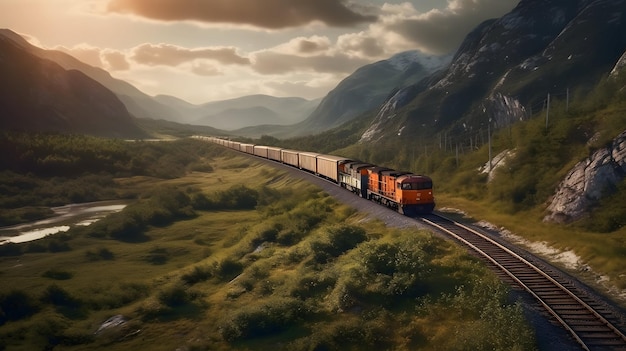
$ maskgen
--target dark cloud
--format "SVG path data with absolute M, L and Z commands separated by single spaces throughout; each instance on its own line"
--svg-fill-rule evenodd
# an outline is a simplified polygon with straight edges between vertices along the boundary
M 189 49 L 167 44 L 151 45 L 153 44 L 144 44 L 133 49 L 132 58 L 136 62 L 147 65 L 161 65 L 176 66 L 180 64 L 198 59 L 207 59 L 216 61 L 222 64 L 250 65 L 250 59 L 238 55 L 235 48 L 211 48 Z
M 107 11 L 115 13 L 127 13 L 155 20 L 168 21 L 183 21 L 187 20 L 211 23 L 230 23 L 240 25 L 248 25 L 262 28 L 275 29 L 303 26 L 318 21 L 332 27 L 347 27 L 366 22 L 374 22 L 377 17 L 360 13 L 347 6 L 344 0 L 108 0 Z
M 329 47 L 328 43 L 323 43 L 311 40 L 302 39 L 298 44 L 298 52 L 306 54 L 311 53 L 319 52 L 320 51 L 327 50 Z
M 369 60 L 351 57 L 342 54 L 336 55 L 327 55 L 309 56 L 305 57 L 268 51 L 256 54 L 252 68 L 257 72 L 263 74 L 284 74 L 303 71 L 321 73 L 337 73 L 348 74 L 360 67 L 370 63 Z
M 512 9 L 520 0 L 451 0 L 445 10 L 434 10 L 416 17 L 406 18 L 386 23 L 386 29 L 399 34 L 414 43 L 420 48 L 435 54 L 443 54 L 451 52 L 458 47 L 467 34 L 483 21 L 493 18 L 498 18 Z

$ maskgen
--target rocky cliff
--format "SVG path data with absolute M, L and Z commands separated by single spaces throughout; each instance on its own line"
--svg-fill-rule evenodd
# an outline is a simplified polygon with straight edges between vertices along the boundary
M 613 140 L 611 144 L 594 152 L 589 158 L 576 164 L 559 186 L 547 209 L 548 213 L 543 219 L 548 222 L 567 223 L 579 219 L 587 213 L 592 205 L 624 179 L 626 172 L 626 129 Z

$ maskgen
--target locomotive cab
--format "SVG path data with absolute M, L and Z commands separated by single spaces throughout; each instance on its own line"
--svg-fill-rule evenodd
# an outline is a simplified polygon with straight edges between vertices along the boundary
M 424 176 L 412 174 L 406 174 L 397 178 L 397 186 L 396 199 L 400 205 L 404 213 L 431 213 L 435 206 L 433 191 L 433 184 L 431 178 Z

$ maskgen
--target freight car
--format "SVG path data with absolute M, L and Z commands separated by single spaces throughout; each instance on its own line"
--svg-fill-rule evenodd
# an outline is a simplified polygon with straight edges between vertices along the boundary
M 200 139 L 221 145 L 246 153 L 275 161 L 304 170 L 322 178 L 329 180 L 359 196 L 388 207 L 403 214 L 410 216 L 422 213 L 429 213 L 434 210 L 435 204 L 433 193 L 433 183 L 430 177 L 414 174 L 410 172 L 403 172 L 358 161 L 339 156 L 285 149 L 274 147 L 240 143 L 213 137 L 195 137 Z

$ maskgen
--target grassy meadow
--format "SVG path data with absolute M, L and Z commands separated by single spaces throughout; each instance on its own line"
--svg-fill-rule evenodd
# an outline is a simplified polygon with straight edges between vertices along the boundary
M 0 251 L 0 350 L 105 350 L 149 349 L 154 350 L 346 350 L 380 349 L 397 350 L 533 350 L 535 343 L 533 333 L 523 315 L 521 306 L 510 298 L 508 290 L 484 265 L 454 244 L 419 230 L 390 229 L 339 203 L 318 188 L 244 156 L 213 145 L 183 141 L 184 145 L 174 142 L 161 145 L 149 156 L 164 163 L 169 148 L 195 154 L 174 177 L 126 170 L 125 165 L 113 179 L 112 194 L 133 200 L 124 210 L 94 224 L 33 242 L 5 247 Z M 98 330 L 104 321 L 120 314 L 125 323 Z

